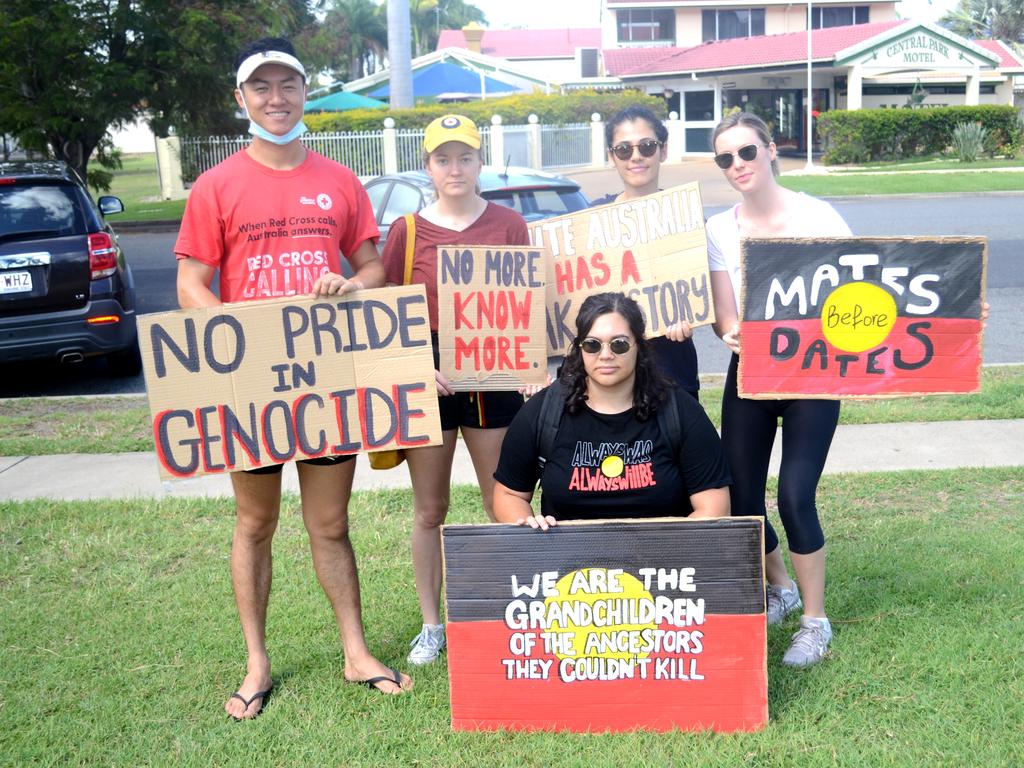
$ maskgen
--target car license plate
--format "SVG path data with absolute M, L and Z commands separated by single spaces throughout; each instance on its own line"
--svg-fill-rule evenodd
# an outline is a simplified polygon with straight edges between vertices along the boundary
M 30 271 L 15 271 L 11 272 L 0 272 L 0 293 L 6 294 L 28 292 L 32 291 L 32 277 Z

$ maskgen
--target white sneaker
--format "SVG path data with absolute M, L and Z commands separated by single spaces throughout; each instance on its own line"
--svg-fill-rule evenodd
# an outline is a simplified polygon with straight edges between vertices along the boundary
M 444 624 L 424 624 L 422 630 L 410 643 L 412 647 L 407 659 L 410 664 L 417 665 L 423 665 L 436 661 L 446 644 L 445 629 Z
M 770 584 L 766 587 L 767 625 L 776 625 L 781 623 L 788 615 L 801 608 L 802 604 L 796 584 L 792 581 L 792 585 L 789 589 Z
M 792 642 L 782 660 L 783 665 L 800 668 L 806 667 L 816 664 L 822 660 L 826 654 L 832 635 L 830 623 L 827 618 L 812 618 L 804 616 L 800 622 L 801 628 L 794 634 Z

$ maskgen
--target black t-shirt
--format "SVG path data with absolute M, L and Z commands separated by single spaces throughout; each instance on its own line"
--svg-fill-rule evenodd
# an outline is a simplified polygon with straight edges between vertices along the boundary
M 542 478 L 542 513 L 560 519 L 590 519 L 686 516 L 692 512 L 689 495 L 732 483 L 718 434 L 699 403 L 680 389 L 673 388 L 664 407 L 677 407 L 683 436 L 678 460 L 672 459 L 670 442 L 662 436 L 656 415 L 639 422 L 633 408 L 619 414 L 602 414 L 585 407 L 575 415 L 565 412 Z M 529 493 L 536 487 L 539 471 L 537 460 L 537 433 L 542 401 L 551 390 L 544 390 L 526 403 L 507 430 L 494 478 L 510 489 Z
M 674 342 L 662 336 L 650 339 L 650 348 L 662 373 L 688 392 L 695 393 L 699 391 L 698 361 L 695 347 L 692 338 L 681 342 Z M 592 207 L 614 203 L 619 193 L 612 193 L 591 202 Z

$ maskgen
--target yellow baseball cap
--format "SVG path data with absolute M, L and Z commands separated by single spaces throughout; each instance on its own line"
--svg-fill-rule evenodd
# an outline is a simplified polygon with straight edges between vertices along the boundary
M 455 141 L 463 143 L 474 149 L 481 149 L 481 139 L 480 134 L 474 122 L 468 118 L 461 115 L 449 114 L 436 119 L 427 126 L 424 139 L 424 148 L 426 152 L 430 153 L 446 142 Z

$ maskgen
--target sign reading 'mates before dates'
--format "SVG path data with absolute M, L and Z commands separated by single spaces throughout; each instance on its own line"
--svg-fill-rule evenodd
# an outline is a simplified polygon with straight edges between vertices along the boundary
M 965 238 L 887 238 L 749 239 L 742 241 L 741 346 L 738 387 L 741 397 L 760 399 L 793 397 L 862 398 L 977 392 L 980 388 L 982 320 L 987 243 L 984 237 Z
M 256 468 L 297 459 L 440 444 L 441 438 L 426 300 L 422 285 L 359 291 L 342 297 L 318 298 L 292 297 L 141 316 L 138 322 L 153 432 L 161 475 L 167 479 Z
M 546 251 L 522 246 L 443 246 L 438 248 L 438 326 L 440 369 L 454 391 L 514 390 L 529 384 L 545 384 L 547 375 L 547 358 L 544 331 Z
M 637 301 L 645 316 L 648 337 L 663 336 L 666 327 L 682 320 L 695 327 L 712 323 L 715 319 L 709 276 L 703 211 L 697 183 L 691 183 L 633 200 L 601 206 L 530 224 L 532 245 L 550 251 L 547 274 L 547 342 L 549 355 L 563 354 L 575 335 L 574 323 L 581 304 L 587 296 L 607 291 L 621 291 Z
M 442 531 L 452 725 L 455 730 L 509 729 L 590 731 L 671 730 L 753 731 L 768 722 L 762 520 L 738 517 L 713 520 L 665 519 L 563 523 L 544 533 L 527 527 L 490 525 L 445 526 Z

